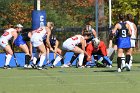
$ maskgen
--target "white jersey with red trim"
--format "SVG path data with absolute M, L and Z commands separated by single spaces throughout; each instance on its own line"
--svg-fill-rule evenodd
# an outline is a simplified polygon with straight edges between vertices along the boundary
M 38 29 L 33 31 L 33 34 L 30 40 L 35 48 L 36 47 L 37 47 L 41 45 L 42 43 L 43 45 L 43 41 L 44 37 L 46 37 L 47 32 L 46 27 L 42 27 L 38 28 Z
M 72 37 L 67 39 L 67 40 L 63 42 L 63 47 L 62 45 L 63 50 L 72 50 L 76 47 L 75 46 L 81 43 L 81 38 L 85 39 L 84 38 L 82 35 L 76 35 Z
M 135 30 L 133 26 L 134 23 L 129 21 L 126 21 L 127 25 L 128 23 L 131 29 L 131 34 L 132 32 L 131 37 L 132 38 L 136 38 L 135 34 Z
M 41 27 L 33 31 L 33 36 L 38 37 L 42 37 L 42 39 L 47 36 L 46 35 L 47 32 L 46 27 Z
M 85 39 L 84 38 L 82 35 L 76 35 L 70 38 L 69 39 L 71 40 L 68 42 L 74 45 L 78 45 L 81 41 L 81 38 Z
M 11 39 L 12 37 L 12 32 L 16 30 L 13 28 L 8 28 L 10 29 L 6 29 L 4 32 L 4 34 L 2 34 L 1 39 L 7 40 L 7 41 Z
M 127 25 L 128 23 L 131 29 L 131 34 L 132 32 L 131 37 L 132 38 L 134 38 L 129 41 L 131 41 L 131 47 L 133 47 L 133 49 L 136 45 L 135 41 L 136 42 L 137 41 L 133 40 L 135 37 L 136 39 L 135 31 L 134 26 L 133 28 L 134 23 L 129 21 L 126 21 Z

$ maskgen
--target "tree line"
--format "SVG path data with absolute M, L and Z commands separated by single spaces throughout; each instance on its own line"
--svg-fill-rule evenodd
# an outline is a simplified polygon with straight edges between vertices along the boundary
M 47 15 L 47 21 L 51 21 L 55 22 L 56 27 L 79 27 L 83 26 L 85 19 L 85 17 L 90 16 L 94 18 L 95 20 L 95 0 L 41 0 L 41 9 L 46 11 Z M 0 0 L 0 16 L 1 14 L 0 21 L 0 28 L 4 28 L 10 26 L 8 25 L 13 25 L 19 23 L 23 24 L 26 27 L 31 27 L 31 13 L 33 9 L 34 11 L 34 0 Z M 135 16 L 139 17 L 139 13 L 140 1 L 138 0 L 112 0 L 112 23 L 113 25 L 116 21 L 117 23 L 117 14 L 121 13 L 125 14 L 130 13 L 134 15 L 132 16 Z M 107 24 L 108 26 L 108 22 L 109 10 L 108 12 L 109 7 L 108 6 L 109 0 L 98 0 L 99 4 L 99 23 L 103 21 L 104 20 L 105 27 Z M 100 17 L 101 16 L 103 17 Z M 95 25 L 95 22 L 94 23 Z

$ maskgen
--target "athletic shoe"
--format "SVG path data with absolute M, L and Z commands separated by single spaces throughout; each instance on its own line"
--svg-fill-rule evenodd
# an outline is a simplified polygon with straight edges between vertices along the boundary
M 32 68 L 32 66 L 30 65 L 28 65 L 27 68 Z
M 121 70 L 122 69 L 118 68 L 117 72 L 121 72 Z
M 24 68 L 27 68 L 29 66 L 26 64 L 25 63 Z
M 70 67 L 73 65 L 70 63 L 70 62 L 66 64 Z
M 105 67 L 109 68 L 112 68 L 112 65 L 108 65 Z
M 39 66 L 36 68 L 39 70 L 43 70 L 43 68 Z
M 37 69 L 37 65 L 33 64 L 32 65 L 31 64 L 32 68 Z
M 126 69 L 126 71 L 130 71 L 131 68 L 129 64 L 126 63 L 126 67 L 125 65 Z
M 10 69 L 12 68 L 8 65 L 4 65 L 4 67 L 2 68 L 6 69 Z
M 54 68 L 56 66 L 53 65 L 51 66 L 50 67 L 50 68 Z
M 66 64 L 64 64 L 60 67 L 63 68 L 68 68 L 70 66 Z

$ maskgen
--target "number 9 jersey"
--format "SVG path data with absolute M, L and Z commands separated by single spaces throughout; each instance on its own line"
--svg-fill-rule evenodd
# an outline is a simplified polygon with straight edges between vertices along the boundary
M 118 31 L 117 38 L 118 36 L 117 44 L 118 48 L 130 48 L 131 46 L 130 39 L 130 35 L 128 33 L 128 29 L 126 27 L 126 23 L 125 22 L 121 22 L 119 23 L 121 27 L 121 29 L 118 29 Z

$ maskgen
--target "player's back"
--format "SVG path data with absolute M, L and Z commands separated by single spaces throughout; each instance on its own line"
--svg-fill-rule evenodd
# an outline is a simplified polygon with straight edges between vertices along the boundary
M 44 38 L 45 37 L 47 32 L 46 27 L 41 27 L 33 31 L 33 36 L 37 37 L 41 37 Z
M 70 42 L 74 44 L 74 45 L 78 45 L 81 41 L 81 37 L 83 39 L 85 38 L 81 35 L 76 35 L 74 36 L 70 37 L 72 38 L 68 38 L 72 41 Z
M 2 34 L 1 39 L 3 39 L 8 40 L 12 38 L 12 32 L 16 30 L 13 28 L 8 28 L 10 29 L 6 29 L 4 32 L 4 34 Z

